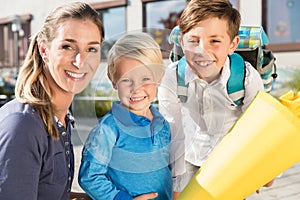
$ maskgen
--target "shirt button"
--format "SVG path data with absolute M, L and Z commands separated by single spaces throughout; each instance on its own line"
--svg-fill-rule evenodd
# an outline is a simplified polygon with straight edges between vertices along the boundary
M 67 146 L 69 145 L 69 142 L 66 142 L 64 143 L 66 147 Z
M 62 136 L 66 136 L 68 134 L 65 132 L 66 131 L 62 132 Z
M 71 181 L 71 176 L 69 176 L 68 179 L 68 181 Z
M 67 155 L 71 154 L 70 153 L 67 149 L 66 154 Z
M 71 166 L 69 162 L 68 167 L 69 169 Z

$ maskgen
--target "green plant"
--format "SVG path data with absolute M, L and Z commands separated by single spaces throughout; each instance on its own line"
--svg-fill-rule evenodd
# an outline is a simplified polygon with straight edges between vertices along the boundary
M 289 82 L 288 80 L 285 84 L 286 87 L 289 88 L 295 92 L 299 92 L 300 90 L 300 70 L 292 70 L 289 74 L 290 78 L 291 78 Z
M 95 117 L 100 118 L 106 114 L 111 109 L 112 103 L 112 99 L 114 100 L 116 99 L 111 88 L 110 88 L 99 90 L 94 89 L 91 85 L 88 87 L 82 92 L 75 97 L 72 105 L 73 113 L 76 117 Z

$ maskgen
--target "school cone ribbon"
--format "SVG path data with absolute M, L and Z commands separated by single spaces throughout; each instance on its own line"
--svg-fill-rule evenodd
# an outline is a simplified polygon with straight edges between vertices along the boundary
M 259 92 L 250 105 L 223 139 L 213 151 L 208 159 L 177 198 L 179 200 L 242 200 L 251 194 L 281 173 L 300 161 L 300 117 L 300 100 L 299 95 L 293 95 L 289 94 L 283 95 L 280 99 L 282 103 L 277 100 L 267 93 Z

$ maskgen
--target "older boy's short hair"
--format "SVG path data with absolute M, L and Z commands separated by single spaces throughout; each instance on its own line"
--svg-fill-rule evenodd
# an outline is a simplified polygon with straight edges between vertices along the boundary
M 233 7 L 229 0 L 191 0 L 187 5 L 182 14 L 180 20 L 180 30 L 182 35 L 188 32 L 195 26 L 200 22 L 210 18 L 218 18 L 223 20 L 227 20 L 228 26 L 228 33 L 232 41 L 238 34 L 241 18 L 239 11 Z

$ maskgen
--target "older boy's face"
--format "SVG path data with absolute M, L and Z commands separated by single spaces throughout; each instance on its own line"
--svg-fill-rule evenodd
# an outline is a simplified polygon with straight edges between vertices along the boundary
M 233 53 L 238 43 L 238 38 L 235 38 L 232 42 L 228 33 L 228 28 L 227 21 L 216 18 L 211 18 L 200 22 L 192 29 L 181 37 L 181 44 L 183 48 L 186 59 L 189 65 L 198 76 L 208 82 L 215 80 L 219 75 L 220 71 L 225 63 L 228 55 L 229 54 Z

